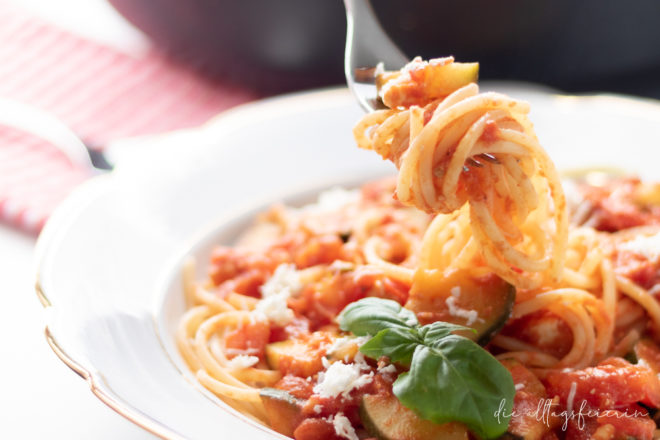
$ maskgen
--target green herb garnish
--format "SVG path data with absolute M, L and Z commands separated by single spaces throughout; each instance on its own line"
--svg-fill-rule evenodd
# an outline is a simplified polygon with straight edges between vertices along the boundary
M 386 356 L 391 360 L 409 368 L 408 373 L 402 373 L 393 384 L 393 391 L 402 404 L 416 412 L 420 417 L 439 424 L 455 421 L 461 422 L 482 438 L 495 438 L 506 432 L 512 409 L 515 391 L 511 373 L 488 352 L 470 339 L 452 333 L 459 330 L 471 330 L 466 327 L 444 322 L 436 322 L 421 327 L 413 312 L 402 307 L 394 301 L 377 298 L 366 298 L 347 306 L 337 318 L 342 330 L 349 331 L 358 336 L 373 336 L 359 349 L 365 356 L 375 359 Z

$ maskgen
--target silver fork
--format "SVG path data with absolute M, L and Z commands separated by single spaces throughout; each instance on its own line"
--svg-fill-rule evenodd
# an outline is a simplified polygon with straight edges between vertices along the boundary
M 409 60 L 391 40 L 380 25 L 370 4 L 369 0 L 344 0 L 347 18 L 347 29 L 344 66 L 347 84 L 362 108 L 367 112 L 385 108 L 378 96 L 375 81 L 376 66 L 381 62 L 387 70 L 398 70 L 406 64 Z
M 379 98 L 375 81 L 377 66 L 381 63 L 386 70 L 398 70 L 410 61 L 389 37 L 380 25 L 372 8 L 369 0 L 344 0 L 347 18 L 347 30 L 344 63 L 345 76 L 349 88 L 362 108 L 367 112 L 386 108 Z M 490 154 L 485 153 L 475 156 L 485 161 L 494 164 L 499 164 L 498 158 Z M 470 157 L 466 160 L 467 165 L 480 168 L 485 165 L 474 157 Z

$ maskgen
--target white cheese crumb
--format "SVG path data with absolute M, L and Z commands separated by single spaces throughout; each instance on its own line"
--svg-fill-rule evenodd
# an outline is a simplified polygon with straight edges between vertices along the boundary
M 328 421 L 332 422 L 335 432 L 339 437 L 345 438 L 349 440 L 359 440 L 357 435 L 349 420 L 343 413 L 340 412 L 335 415 L 330 417 Z
M 293 311 L 287 307 L 287 299 L 292 295 L 297 293 L 302 287 L 299 273 L 293 264 L 280 264 L 276 269 L 273 274 L 260 288 L 263 299 L 258 302 L 255 308 L 255 311 L 264 315 L 270 321 L 279 326 L 283 326 L 291 322 L 294 317 Z
M 542 346 L 548 344 L 556 343 L 554 342 L 560 337 L 559 322 L 561 321 L 553 319 L 554 320 L 543 320 L 535 325 L 532 329 L 534 339 L 536 343 Z
M 478 316 L 478 312 L 475 310 L 467 310 L 462 308 L 456 304 L 456 300 L 460 297 L 461 292 L 460 287 L 457 286 L 450 289 L 451 296 L 446 299 L 446 303 L 449 309 L 449 312 L 452 316 L 464 318 L 466 319 L 466 325 L 470 326 L 478 321 L 483 322 L 483 320 Z
M 567 410 L 568 414 L 572 414 L 575 395 L 577 386 L 576 382 L 572 382 L 571 385 L 567 398 Z
M 299 273 L 293 264 L 280 264 L 269 279 L 259 288 L 263 298 L 284 293 L 288 296 L 298 293 L 302 286 Z
M 331 355 L 337 352 L 341 352 L 349 346 L 356 345 L 358 348 L 368 341 L 370 338 L 362 336 L 358 337 L 340 337 L 335 340 L 331 346 L 327 349 L 326 353 Z
M 255 356 L 243 355 L 238 355 L 229 361 L 229 367 L 237 369 L 245 369 L 253 366 L 259 362 L 259 358 Z
M 369 366 L 366 361 L 364 354 L 360 352 L 357 352 L 354 357 L 353 361 L 359 368 L 363 368 L 364 369 L 369 368 Z
M 395 374 L 397 373 L 397 369 L 396 368 L 393 364 L 390 364 L 386 366 L 381 368 L 378 368 L 378 371 L 383 374 Z
M 319 381 L 313 390 L 322 397 L 335 397 L 341 395 L 346 398 L 352 390 L 370 383 L 373 379 L 373 372 L 366 374 L 360 374 L 366 364 L 362 365 L 354 363 L 348 364 L 341 362 L 335 362 L 328 367 L 326 371 L 319 373 Z
M 315 404 L 313 408 L 313 412 L 316 414 L 320 414 L 322 410 L 322 406 L 319 404 Z
M 654 260 L 660 257 L 660 232 L 650 236 L 639 236 L 627 242 L 623 243 L 618 246 L 618 250 L 625 250 L 652 260 Z
M 514 387 L 515 389 L 517 391 L 521 390 L 525 388 L 525 385 L 522 383 L 518 383 L 517 385 L 516 383 Z
M 293 320 L 294 314 L 292 310 L 288 308 L 287 301 L 288 295 L 282 294 L 275 294 L 267 297 L 259 301 L 255 307 L 255 311 L 264 315 L 270 321 L 279 326 L 284 326 Z
M 244 349 L 230 348 L 225 348 L 224 351 L 226 355 L 231 355 L 229 356 L 236 355 L 236 356 L 243 355 L 254 355 L 259 354 L 259 349 L 252 347 L 248 347 Z

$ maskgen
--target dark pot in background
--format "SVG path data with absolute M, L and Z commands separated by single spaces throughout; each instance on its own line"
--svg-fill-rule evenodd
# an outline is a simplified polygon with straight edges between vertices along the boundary
M 376 12 L 386 30 L 407 54 L 431 57 L 452 54 L 459 60 L 469 61 L 478 60 L 481 64 L 481 79 L 512 79 L 539 82 L 570 91 L 593 90 L 609 90 L 660 97 L 660 3 L 656 0 L 609 1 L 595 0 L 461 0 L 372 0 Z M 224 77 L 272 93 L 343 82 L 343 49 L 345 30 L 343 2 L 336 0 L 109 0 L 117 9 L 175 58 L 201 69 L 208 75 Z
M 344 10 L 342 1 L 281 0 L 110 0 L 114 7 L 130 21 L 152 38 L 154 42 L 177 59 L 201 69 L 210 76 L 228 77 L 237 82 L 251 85 L 268 92 L 302 89 L 341 81 L 345 24 Z

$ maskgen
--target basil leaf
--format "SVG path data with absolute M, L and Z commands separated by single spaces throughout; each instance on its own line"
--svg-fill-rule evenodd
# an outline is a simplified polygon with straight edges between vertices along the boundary
M 337 318 L 341 329 L 345 331 L 349 331 L 358 336 L 375 335 L 382 330 L 389 328 L 400 328 L 407 329 L 419 325 L 414 312 L 404 308 L 395 301 L 372 297 L 368 297 L 350 304 L 343 310 Z
M 442 338 L 451 334 L 455 331 L 471 331 L 476 332 L 476 330 L 460 325 L 439 321 L 421 327 L 419 331 L 425 345 L 432 346 L 434 343 Z
M 366 356 L 376 360 L 383 356 L 387 356 L 391 362 L 398 362 L 403 365 L 409 366 L 415 349 L 422 341 L 421 337 L 415 329 L 392 328 L 388 328 L 382 330 L 360 347 L 360 351 Z
M 403 405 L 415 411 L 421 418 L 441 424 L 452 421 L 461 422 L 482 438 L 495 438 L 506 432 L 512 409 L 515 390 L 510 372 L 488 352 L 471 340 L 452 333 L 456 331 L 470 331 L 470 328 L 445 322 L 436 322 L 421 327 L 413 312 L 401 307 L 397 302 L 376 298 L 366 298 L 347 306 L 337 318 L 342 330 L 349 331 L 359 336 L 374 335 L 359 350 L 373 360 L 387 355 L 392 361 L 410 367 L 409 371 L 400 375 L 393 385 L 393 391 Z
M 504 400 L 503 414 L 511 414 L 515 391 L 512 378 L 508 370 L 491 355 L 473 341 L 458 335 L 449 335 L 433 342 L 432 346 L 418 345 L 413 354 L 411 366 L 408 373 L 401 374 L 393 384 L 393 391 L 403 405 L 413 410 L 421 417 L 439 424 L 454 421 L 462 422 L 470 429 L 483 438 L 496 438 L 507 431 L 509 417 L 497 418 L 497 410 Z

